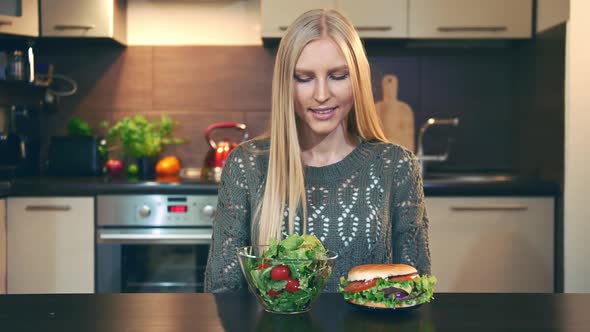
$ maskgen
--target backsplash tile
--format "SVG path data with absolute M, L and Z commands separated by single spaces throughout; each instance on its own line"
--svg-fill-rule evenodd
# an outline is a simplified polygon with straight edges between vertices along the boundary
M 186 166 L 200 167 L 209 148 L 203 137 L 205 128 L 212 123 L 222 121 L 245 122 L 252 137 L 261 134 L 267 127 L 270 119 L 271 85 L 275 49 L 261 46 L 133 46 L 125 48 L 97 46 L 61 47 L 40 48 L 38 55 L 39 61 L 54 63 L 58 72 L 73 78 L 79 84 L 79 92 L 74 96 L 62 98 L 59 111 L 47 115 L 43 135 L 47 138 L 52 135 L 64 134 L 67 121 L 76 115 L 96 126 L 103 120 L 112 122 L 128 115 L 141 114 L 153 118 L 165 113 L 181 124 L 175 131 L 176 136 L 189 138 L 191 143 L 169 148 L 163 154 L 176 154 Z M 453 171 L 486 170 L 532 170 L 515 150 L 523 148 L 520 139 L 531 143 L 532 136 L 522 136 L 524 114 L 531 112 L 521 108 L 542 106 L 522 100 L 538 98 L 535 94 L 542 92 L 542 88 L 515 87 L 523 82 L 533 82 L 531 70 L 521 70 L 522 46 L 511 46 L 482 49 L 408 49 L 383 46 L 367 47 L 372 73 L 374 100 L 382 99 L 381 78 L 386 74 L 395 74 L 399 79 L 398 99 L 408 104 L 415 113 L 415 124 L 418 129 L 429 117 L 460 117 L 460 127 L 449 130 L 432 130 L 425 141 L 429 153 L 443 152 L 449 134 L 454 139 L 449 161 L 432 166 L 432 170 Z M 560 114 L 559 101 L 548 111 L 552 114 L 531 124 L 537 126 L 551 126 L 550 121 Z M 552 104 L 549 99 L 543 106 Z

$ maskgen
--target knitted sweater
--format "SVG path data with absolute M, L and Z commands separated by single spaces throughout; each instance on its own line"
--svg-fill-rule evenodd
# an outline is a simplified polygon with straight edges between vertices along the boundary
M 322 167 L 305 166 L 304 172 L 307 201 L 307 231 L 320 239 L 325 247 L 338 253 L 332 276 L 324 291 L 333 292 L 337 290 L 339 276 L 344 276 L 355 265 L 371 263 L 404 263 L 416 267 L 420 274 L 430 274 L 430 256 L 428 244 L 428 222 L 419 167 L 415 156 L 409 151 L 391 143 L 362 141 L 350 154 L 337 163 Z M 268 151 L 269 143 L 269 139 L 248 141 L 239 146 L 231 152 L 223 170 L 219 192 L 217 213 L 213 225 L 213 235 L 205 276 L 205 292 L 236 291 L 247 288 L 236 254 L 236 248 L 250 244 L 250 225 L 252 213 L 262 197 L 268 166 L 268 153 L 252 153 L 257 150 Z M 295 230 L 298 234 L 302 231 L 301 215 L 295 217 Z

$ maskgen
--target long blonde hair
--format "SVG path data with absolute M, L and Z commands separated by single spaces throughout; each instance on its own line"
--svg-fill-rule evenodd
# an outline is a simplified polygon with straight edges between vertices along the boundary
M 288 207 L 288 234 L 294 233 L 294 219 L 300 207 L 303 214 L 303 233 L 307 232 L 306 196 L 304 181 L 304 167 L 301 156 L 294 105 L 293 78 L 296 63 L 303 49 L 309 42 L 325 37 L 332 38 L 346 58 L 353 90 L 354 106 L 348 116 L 347 129 L 352 135 L 360 137 L 365 140 L 374 140 L 387 141 L 376 113 L 371 86 L 370 69 L 362 43 L 351 22 L 339 12 L 332 10 L 317 9 L 304 13 L 293 22 L 280 42 L 275 61 L 272 85 L 272 93 L 269 160 L 267 177 L 262 200 L 255 212 L 252 224 L 252 244 L 268 244 L 271 238 L 281 239 L 285 208 Z

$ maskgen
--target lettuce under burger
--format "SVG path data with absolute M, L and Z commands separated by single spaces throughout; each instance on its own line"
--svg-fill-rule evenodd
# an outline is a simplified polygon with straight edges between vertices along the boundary
M 387 308 L 399 308 L 410 307 L 429 302 L 433 297 L 434 290 L 437 280 L 434 276 L 418 275 L 418 271 L 414 267 L 403 264 L 367 264 L 354 267 L 348 273 L 348 278 L 341 277 L 340 280 L 339 292 L 343 294 L 346 301 L 356 304 L 370 307 Z

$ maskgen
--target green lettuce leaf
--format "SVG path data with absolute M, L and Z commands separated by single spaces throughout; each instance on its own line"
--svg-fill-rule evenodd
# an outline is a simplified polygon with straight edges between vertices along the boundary
M 411 305 L 422 304 L 428 302 L 433 298 L 434 288 L 437 282 L 436 276 L 420 276 L 408 281 L 391 281 L 387 279 L 379 279 L 374 287 L 360 292 L 347 292 L 343 289 L 350 283 L 342 277 L 340 278 L 341 284 L 337 290 L 343 294 L 345 300 L 353 300 L 358 303 L 363 304 L 369 301 L 383 303 L 392 308 L 398 305 Z M 402 301 L 396 298 L 393 294 L 386 298 L 383 289 L 393 287 L 402 289 L 409 293 L 409 297 L 421 295 L 414 299 Z

